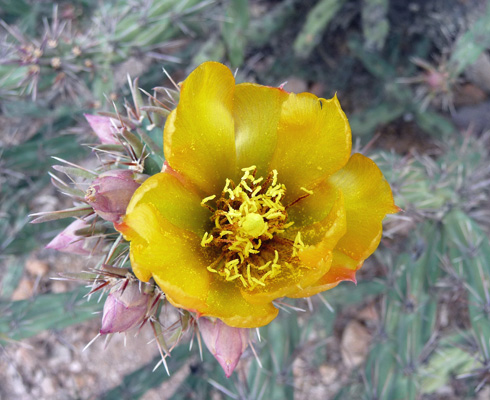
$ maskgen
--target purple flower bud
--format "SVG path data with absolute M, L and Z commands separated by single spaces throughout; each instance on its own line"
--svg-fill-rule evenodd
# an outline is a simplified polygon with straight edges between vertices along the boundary
M 102 174 L 92 182 L 85 195 L 85 199 L 93 208 L 98 215 L 105 220 L 113 222 L 118 222 L 121 216 L 125 214 L 127 206 L 135 190 L 139 187 L 143 180 L 137 177 L 133 170 L 112 170 Z
M 98 254 L 101 252 L 100 240 L 99 238 L 87 238 L 82 236 L 78 236 L 74 233 L 78 230 L 89 227 L 90 225 L 84 221 L 77 219 L 67 227 L 54 238 L 53 238 L 49 244 L 45 246 L 46 248 L 58 250 L 58 251 L 68 253 L 80 255 L 91 255 Z
M 202 316 L 199 320 L 199 329 L 202 337 L 207 347 L 220 364 L 224 371 L 227 378 L 231 376 L 242 354 L 248 346 L 249 340 L 249 329 L 231 327 L 222 322 L 221 320 L 217 319 L 214 322 Z
M 88 114 L 84 114 L 86 119 L 97 136 L 102 144 L 120 144 L 115 135 L 116 130 L 111 122 L 111 118 L 107 117 Z M 118 124 L 118 120 L 114 120 L 117 124 Z
M 103 310 L 102 325 L 100 331 L 101 334 L 106 334 L 127 331 L 135 327 L 143 321 L 147 312 L 149 303 L 151 299 L 150 295 L 140 291 L 138 283 L 134 282 L 130 282 L 123 291 L 119 290 L 109 294 L 105 302 Z

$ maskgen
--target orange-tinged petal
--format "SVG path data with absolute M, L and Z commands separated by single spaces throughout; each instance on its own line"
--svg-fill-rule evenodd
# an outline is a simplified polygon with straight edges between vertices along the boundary
M 192 232 L 176 227 L 161 215 L 156 207 L 146 202 L 135 206 L 130 213 L 125 216 L 122 230 L 126 239 L 131 241 L 131 261 L 134 273 L 141 281 L 147 281 L 152 277 L 172 301 L 182 305 L 187 309 L 199 310 L 207 307 L 206 302 L 210 284 L 210 274 L 205 268 L 212 262 L 209 252 L 204 251 L 200 244 L 201 238 Z
M 362 261 L 372 254 L 377 247 L 382 235 L 382 221 L 386 214 L 400 211 L 394 204 L 393 196 L 389 185 L 376 165 L 372 160 L 360 154 L 354 154 L 344 168 L 333 175 L 328 179 L 331 184 L 342 191 L 344 195 L 347 221 L 347 232 L 338 242 L 336 249 L 357 261 Z
M 237 165 L 240 175 L 240 169 L 256 165 L 257 167 L 257 177 L 268 175 L 268 166 L 276 146 L 278 125 L 281 114 L 282 104 L 288 97 L 288 93 L 281 89 L 257 85 L 250 83 L 244 83 L 236 86 L 233 115 L 234 115 L 237 158 Z
M 336 286 L 342 281 L 347 280 L 355 282 L 355 273 L 362 265 L 365 259 L 371 255 L 379 244 L 382 234 L 382 221 L 386 214 L 398 212 L 399 208 L 394 205 L 392 193 L 380 170 L 372 160 L 360 154 L 354 154 L 344 168 L 328 178 L 329 183 L 343 193 L 345 200 L 345 206 L 347 227 L 345 235 L 339 240 L 333 252 L 333 260 L 331 269 L 316 283 L 295 294 L 294 297 L 308 297 Z
M 344 255 L 344 254 L 337 251 L 333 251 L 333 258 L 332 265 L 328 272 L 324 275 L 314 284 L 300 291 L 289 297 L 297 298 L 308 297 L 333 288 L 343 281 L 350 281 L 356 283 L 355 272 L 360 266 L 353 264 L 353 260 Z
M 270 166 L 271 169 L 277 169 L 280 181 L 287 187 L 286 203 L 297 198 L 302 194 L 301 187 L 310 189 L 330 175 L 344 166 L 349 157 L 351 149 L 351 130 L 346 117 L 336 97 L 329 100 L 321 99 L 309 93 L 291 94 L 283 104 L 281 116 L 278 127 L 277 144 Z
M 249 302 L 241 295 L 239 287 L 232 283 L 217 279 L 212 281 L 207 301 L 208 309 L 203 315 L 218 317 L 229 326 L 243 328 L 249 328 L 262 326 L 267 324 L 277 316 L 278 311 L 271 303 L 253 304 Z
M 158 210 L 161 216 L 174 225 L 185 230 L 190 230 L 195 233 L 200 237 L 209 229 L 210 222 L 209 220 L 210 214 L 209 210 L 201 206 L 201 196 L 189 185 L 182 182 L 175 173 L 163 172 L 152 176 L 145 181 L 135 192 L 126 210 L 126 214 L 131 214 L 136 206 L 140 204 L 151 204 Z
M 337 191 L 336 200 L 328 215 L 320 222 L 311 227 L 315 232 L 315 244 L 308 246 L 298 254 L 300 261 L 300 265 L 289 269 L 285 266 L 283 266 L 280 274 L 271 281 L 267 282 L 267 286 L 263 288 L 260 287 L 253 291 L 242 290 L 244 297 L 250 302 L 259 304 L 265 302 L 271 301 L 277 298 L 286 296 L 291 297 L 296 293 L 315 283 L 329 271 L 332 261 L 332 250 L 340 238 L 346 232 L 346 220 L 343 197 L 341 192 Z M 295 236 L 297 231 L 290 232 Z
M 226 66 L 215 62 L 206 62 L 195 69 L 183 83 L 181 88 L 179 104 L 167 119 L 164 130 L 164 152 L 170 166 L 191 181 L 207 195 L 218 194 L 223 187 L 226 178 L 234 176 L 236 159 L 235 148 L 234 123 L 232 114 L 235 83 L 232 73 Z

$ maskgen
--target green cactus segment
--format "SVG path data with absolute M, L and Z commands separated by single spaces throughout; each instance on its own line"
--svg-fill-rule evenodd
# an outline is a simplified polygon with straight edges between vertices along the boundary
M 429 134 L 434 137 L 443 139 L 451 136 L 456 133 L 456 129 L 449 119 L 438 113 L 429 111 L 422 112 L 419 110 L 415 110 L 415 120 L 417 124 L 421 129 Z
M 372 348 L 368 357 L 365 370 L 367 381 L 366 391 L 381 393 L 380 399 L 417 399 L 418 371 L 423 364 L 433 341 L 433 334 L 436 322 L 437 299 L 429 294 L 439 273 L 438 265 L 442 242 L 441 237 L 433 226 L 426 224 L 420 233 L 421 237 L 428 238 L 426 243 L 420 244 L 425 250 L 418 259 L 406 254 L 401 255 L 394 264 L 391 272 L 396 279 L 390 288 L 383 302 L 385 311 L 380 329 L 381 334 Z
M 300 58 L 308 58 L 313 50 L 319 43 L 325 30 L 327 29 L 329 23 L 335 16 L 345 1 L 346 0 L 319 0 L 315 5 L 308 13 L 306 20 L 300 32 L 294 41 L 293 48 L 295 55 Z
M 93 296 L 89 302 L 86 297 L 88 289 L 83 286 L 70 292 L 55 294 L 50 294 L 40 295 L 31 299 L 18 301 L 10 303 L 0 302 L 0 343 L 5 342 L 21 340 L 35 335 L 43 331 L 51 329 L 62 329 L 85 321 L 97 317 L 94 313 L 102 310 L 103 305 L 103 301 L 98 302 L 99 295 Z
M 372 134 L 377 128 L 393 121 L 402 116 L 406 110 L 402 105 L 394 103 L 382 103 L 356 114 L 349 118 L 350 125 L 353 133 L 360 136 Z
M 226 15 L 226 19 L 223 25 L 222 32 L 222 36 L 227 48 L 229 60 L 230 60 L 232 67 L 238 67 L 243 64 L 246 44 L 246 33 L 249 22 L 249 5 L 248 0 L 233 0 L 229 3 Z
M 125 2 L 120 2 L 118 10 L 122 17 L 118 23 L 112 40 L 119 43 L 124 47 L 145 47 L 163 43 L 176 35 L 180 30 L 177 22 L 182 18 L 192 14 L 201 9 L 201 6 L 206 6 L 206 2 L 199 0 L 192 0 L 177 2 L 170 0 L 157 0 L 151 2 L 151 6 L 148 8 L 144 6 L 136 6 L 135 10 Z
M 13 53 L 10 65 L 0 65 L 0 97 L 13 94 L 21 97 L 30 93 L 34 99 L 38 97 L 52 100 L 53 96 L 48 96 L 56 86 L 53 82 L 62 81 L 70 95 L 72 102 L 95 101 L 103 102 L 121 83 L 116 79 L 114 71 L 132 57 L 150 53 L 157 58 L 162 55 L 158 51 L 165 48 L 172 39 L 182 38 L 201 28 L 200 24 L 193 23 L 192 18 L 205 10 L 212 2 L 204 0 L 188 0 L 184 1 L 164 0 L 154 0 L 140 4 L 136 2 L 130 3 L 126 1 L 106 2 L 93 12 L 91 23 L 83 33 L 66 29 L 51 47 L 44 47 L 38 62 L 28 61 L 26 66 L 19 67 L 17 60 L 19 56 Z M 22 44 L 17 39 L 25 35 L 22 41 L 28 43 L 32 41 L 34 47 L 38 47 L 37 40 L 19 31 L 18 35 L 10 35 L 9 39 L 14 49 Z M 179 60 L 177 57 L 163 55 L 163 59 Z M 152 57 L 145 57 L 143 64 L 149 64 Z
M 256 46 L 262 46 L 268 44 L 275 34 L 284 28 L 294 14 L 295 9 L 294 4 L 301 2 L 298 0 L 284 0 L 276 4 L 269 12 L 258 18 L 251 19 L 246 33 L 248 40 Z
M 363 0 L 361 12 L 363 33 L 365 42 L 365 46 L 369 49 L 378 51 L 383 49 L 389 30 L 389 21 L 388 23 L 387 15 L 389 4 L 388 0 Z
M 392 63 L 379 56 L 379 54 L 369 51 L 362 43 L 359 37 L 354 37 L 354 36 L 349 39 L 347 43 L 350 50 L 362 63 L 369 73 L 383 82 L 388 81 L 391 76 L 391 78 L 396 76 L 396 71 Z
M 4 267 L 3 272 L 1 277 L 0 275 L 0 302 L 9 300 L 17 287 L 22 277 L 24 271 L 25 257 L 7 257 L 3 267 L 2 262 L 4 261 L 0 261 L 0 268 Z
M 429 362 L 422 368 L 421 373 L 422 377 L 420 381 L 420 388 L 422 393 L 427 394 L 431 394 L 446 386 L 453 376 L 469 373 L 470 371 L 478 366 L 476 360 L 472 355 L 460 348 L 448 345 L 441 348 L 431 357 Z
M 160 361 L 160 357 L 155 357 L 151 362 L 129 374 L 124 377 L 122 383 L 118 386 L 108 391 L 100 396 L 98 400 L 112 400 L 129 399 L 136 400 L 141 398 L 148 390 L 157 387 L 171 378 L 163 370 L 162 365 L 158 370 L 153 372 L 155 365 Z M 175 373 L 187 362 L 191 354 L 186 346 L 179 346 L 172 351 L 172 356 L 167 359 L 168 369 Z M 172 391 L 178 393 L 183 391 L 179 387 L 187 382 L 184 378 L 178 386 L 172 385 Z
M 471 323 L 474 331 L 478 337 L 490 338 L 490 244 L 487 236 L 475 222 L 460 210 L 455 209 L 446 216 L 443 221 L 444 229 L 450 241 L 449 254 L 451 262 L 457 270 L 462 272 L 461 278 L 467 282 L 468 296 L 468 305 Z
M 365 384 L 342 389 L 336 398 L 371 398 L 375 393 L 380 400 L 405 399 L 419 399 L 424 394 L 431 394 L 449 384 L 451 379 L 468 380 L 468 393 L 483 383 L 488 362 L 488 338 L 490 334 L 490 244 L 486 235 L 470 215 L 479 216 L 477 211 L 486 197 L 486 186 L 482 183 L 487 180 L 485 158 L 486 151 L 478 138 L 466 137 L 463 143 L 459 138 L 448 141 L 441 156 L 436 159 L 426 156 L 416 156 L 404 161 L 399 156 L 381 152 L 376 157 L 388 181 L 392 182 L 397 206 L 401 206 L 407 215 L 417 215 L 425 220 L 412 231 L 406 253 L 402 253 L 395 261 L 385 260 L 383 264 L 391 266 L 385 281 L 386 291 L 380 301 L 383 314 L 364 368 Z M 456 295 L 464 297 L 458 303 L 462 313 L 455 322 L 441 322 L 444 304 L 441 299 Z M 456 323 L 461 332 L 457 338 L 452 327 Z
M 487 4 L 485 13 L 477 20 L 470 27 L 463 35 L 459 37 L 455 44 L 454 49 L 451 53 L 448 64 L 448 68 L 453 77 L 457 77 L 469 66 L 476 62 L 481 53 L 490 47 L 490 8 Z

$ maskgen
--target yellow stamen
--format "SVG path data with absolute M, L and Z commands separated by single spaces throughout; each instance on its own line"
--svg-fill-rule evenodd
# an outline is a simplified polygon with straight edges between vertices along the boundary
M 310 195 L 314 194 L 313 193 L 313 191 L 311 190 L 309 190 L 303 187 L 300 187 L 300 191 L 301 190 L 305 192 Z
M 268 281 L 279 275 L 284 268 L 291 268 L 299 251 L 305 247 L 299 233 L 293 242 L 284 240 L 291 252 L 281 250 L 281 256 L 275 248 L 274 236 L 281 233 L 294 223 L 288 222 L 286 209 L 281 202 L 285 195 L 286 189 L 283 184 L 278 183 L 278 173 L 274 169 L 265 180 L 262 176 L 256 179 L 256 166 L 241 169 L 244 173 L 239 183 L 235 185 L 230 179 L 226 179 L 222 194 L 218 200 L 214 194 L 205 198 L 200 202 L 213 213 L 214 228 L 203 235 L 200 246 L 207 247 L 213 245 L 222 251 L 219 259 L 207 267 L 208 271 L 215 273 L 230 282 L 239 280 L 241 285 L 248 290 L 266 286 Z M 274 249 L 274 259 L 268 261 L 264 261 L 264 246 Z M 212 200 L 216 201 L 216 211 L 205 204 Z M 266 255 L 271 250 L 266 250 Z M 266 259 L 270 257 L 265 255 Z
M 216 199 L 216 195 L 211 195 L 213 196 L 209 196 L 205 198 L 201 201 L 201 205 L 203 205 L 209 201 L 214 199 L 215 197 Z

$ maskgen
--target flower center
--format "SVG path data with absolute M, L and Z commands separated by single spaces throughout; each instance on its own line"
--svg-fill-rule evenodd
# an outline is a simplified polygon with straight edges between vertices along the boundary
M 238 281 L 246 288 L 252 290 L 259 286 L 265 286 L 267 281 L 279 275 L 284 268 L 292 268 L 299 260 L 297 253 L 305 247 L 298 232 L 294 241 L 278 236 L 291 226 L 294 222 L 287 222 L 287 213 L 286 208 L 281 201 L 284 197 L 286 190 L 285 186 L 277 181 L 278 172 L 274 170 L 265 178 L 256 176 L 256 166 L 242 169 L 244 173 L 238 185 L 228 179 L 219 199 L 215 195 L 204 198 L 200 204 L 209 209 L 213 214 L 211 218 L 215 227 L 204 235 L 200 244 L 204 247 L 213 247 L 221 251 L 217 260 L 207 267 L 208 271 L 218 274 L 228 281 Z M 211 207 L 207 202 L 216 200 L 216 208 Z

